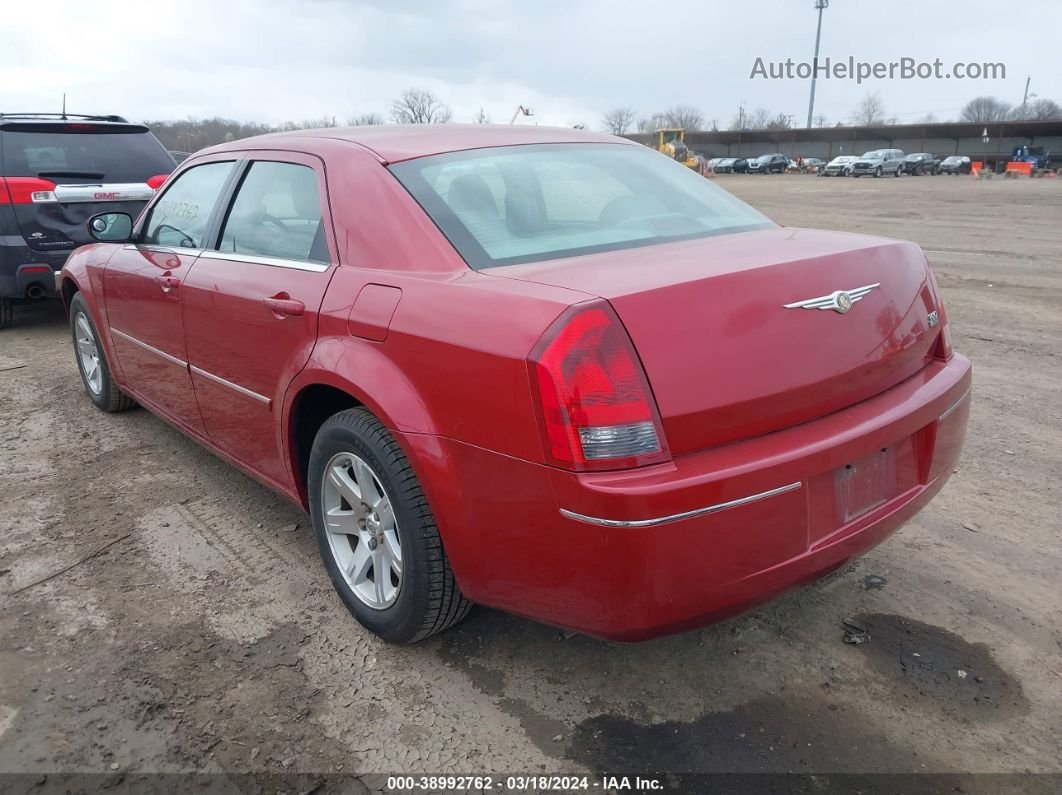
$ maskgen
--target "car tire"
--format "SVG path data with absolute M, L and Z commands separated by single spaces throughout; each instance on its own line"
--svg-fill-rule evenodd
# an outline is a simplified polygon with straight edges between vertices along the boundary
M 901 176 L 902 168 L 897 168 L 894 174 L 894 178 L 898 178 Z
M 369 630 L 390 643 L 414 643 L 452 627 L 466 616 L 473 605 L 462 595 L 451 568 L 429 504 L 412 467 L 397 442 L 380 421 L 364 408 L 342 411 L 326 421 L 317 433 L 310 456 L 307 483 L 311 517 L 320 552 L 333 585 L 352 616 Z
M 883 175 L 883 171 L 882 167 L 878 166 L 874 173 L 874 177 L 877 178 L 881 178 Z
M 13 301 L 8 298 L 0 298 L 0 329 L 5 329 L 10 327 L 13 323 Z
M 121 390 L 114 380 L 95 325 L 86 302 L 80 292 L 74 295 L 70 303 L 70 327 L 74 346 L 75 360 L 87 395 L 96 407 L 108 413 L 124 411 L 138 406 L 136 401 Z

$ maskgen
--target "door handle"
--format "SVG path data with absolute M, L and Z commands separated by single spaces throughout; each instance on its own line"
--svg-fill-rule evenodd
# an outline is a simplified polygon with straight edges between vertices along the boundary
M 305 311 L 305 306 L 303 302 L 292 298 L 286 293 L 281 292 L 275 296 L 263 299 L 264 305 L 277 316 L 302 316 Z
M 155 275 L 155 282 L 159 285 L 163 292 L 167 292 L 180 286 L 180 278 L 167 274 L 163 275 Z

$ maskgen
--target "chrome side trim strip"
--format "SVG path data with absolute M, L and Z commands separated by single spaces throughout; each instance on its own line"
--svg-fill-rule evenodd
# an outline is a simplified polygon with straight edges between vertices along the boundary
M 111 333 L 169 362 L 181 367 L 187 367 L 187 362 L 171 355 L 137 339 L 113 327 L 111 327 Z
M 560 513 L 567 518 L 583 522 L 607 527 L 628 528 L 641 528 L 655 526 L 705 515 L 741 506 L 802 488 L 802 480 L 793 483 L 756 494 L 718 504 L 681 513 L 651 519 L 639 520 L 618 520 L 597 518 L 588 516 L 561 508 Z
M 243 387 L 195 366 L 191 366 L 190 370 L 194 373 L 246 396 L 270 406 L 272 402 L 271 399 Z
M 945 411 L 939 416 L 938 421 L 942 421 L 949 416 L 960 407 L 963 402 L 968 398 L 972 390 L 972 383 L 957 400 Z
M 331 263 L 312 262 L 265 256 L 248 255 L 214 250 L 203 251 L 201 257 L 205 259 L 229 261 L 293 269 L 297 270 L 322 273 L 326 271 L 331 267 Z
M 204 250 L 197 248 L 170 247 L 152 244 L 127 244 L 123 246 L 123 250 L 143 251 L 161 253 L 178 254 L 197 257 L 204 253 Z

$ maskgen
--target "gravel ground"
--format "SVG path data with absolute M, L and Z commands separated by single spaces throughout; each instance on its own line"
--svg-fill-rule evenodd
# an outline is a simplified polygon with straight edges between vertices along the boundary
M 1062 180 L 980 181 L 971 178 L 833 179 L 735 176 L 716 180 L 785 225 L 825 227 L 915 239 L 928 251 L 945 293 L 956 346 L 976 363 L 970 432 L 960 467 L 937 500 L 889 541 L 825 581 L 724 625 L 640 645 L 613 645 L 480 608 L 458 629 L 414 647 L 389 647 L 359 628 L 332 593 L 304 515 L 144 411 L 105 416 L 81 392 L 63 312 L 54 302 L 21 308 L 14 327 L 0 336 L 0 772 L 100 772 L 397 773 L 670 770 L 674 772 L 1062 772 L 1062 489 L 1062 367 Z M 871 644 L 843 645 L 842 620 L 855 617 L 870 627 Z

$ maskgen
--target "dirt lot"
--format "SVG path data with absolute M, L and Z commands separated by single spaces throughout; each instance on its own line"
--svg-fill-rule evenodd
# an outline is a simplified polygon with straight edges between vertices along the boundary
M 328 583 L 304 515 L 144 411 L 105 416 L 81 392 L 64 317 L 55 303 L 22 308 L 15 327 L 0 334 L 0 770 L 9 772 L 244 771 L 267 773 L 633 771 L 1062 773 L 1062 371 L 1062 180 L 980 182 L 970 178 L 834 179 L 736 176 L 717 180 L 782 223 L 915 238 L 929 253 L 945 291 L 956 346 L 976 363 L 970 434 L 960 467 L 936 502 L 885 544 L 825 581 L 725 625 L 641 645 L 611 645 L 480 608 L 457 630 L 412 648 L 392 648 L 369 636 L 348 616 Z M 869 624 L 872 642 L 857 646 L 842 644 L 842 619 Z M 986 791 L 1046 789 L 1045 778 L 995 781 Z M 42 584 L 23 588 L 112 542 L 105 550 Z

